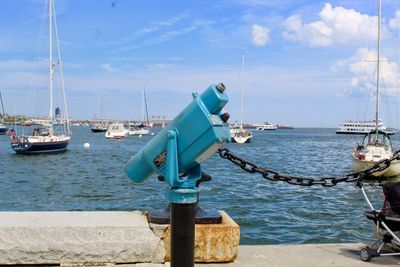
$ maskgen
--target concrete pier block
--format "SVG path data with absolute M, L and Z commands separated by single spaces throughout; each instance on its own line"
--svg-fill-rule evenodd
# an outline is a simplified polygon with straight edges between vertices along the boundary
M 225 212 L 221 212 L 222 216 L 222 224 L 196 224 L 195 229 L 195 261 L 204 263 L 215 262 L 232 262 L 237 258 L 240 238 L 240 231 L 239 227 Z M 164 241 L 166 252 L 166 261 L 170 261 L 170 230 L 169 225 L 164 225 L 150 224 L 150 228 Z
M 165 255 L 165 249 L 161 239 L 150 230 L 146 217 L 141 212 L 113 212 L 0 212 L 0 264 L 60 264 L 64 266 L 76 263 L 91 263 L 95 265 L 103 263 L 135 263 L 139 262 L 160 263 L 164 261 Z

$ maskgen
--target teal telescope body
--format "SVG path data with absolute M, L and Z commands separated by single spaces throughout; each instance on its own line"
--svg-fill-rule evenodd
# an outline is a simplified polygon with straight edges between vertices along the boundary
M 169 190 L 166 197 L 173 203 L 196 203 L 197 195 L 196 181 L 201 177 L 200 164 L 211 156 L 221 147 L 230 141 L 230 135 L 229 128 L 226 122 L 228 115 L 224 117 L 221 111 L 228 101 L 224 85 L 221 83 L 209 87 L 200 95 L 193 93 L 193 101 L 150 141 L 145 146 L 145 147 L 131 158 L 125 167 L 125 171 L 129 178 L 135 182 L 142 182 L 154 173 L 164 176 L 165 181 L 170 185 Z

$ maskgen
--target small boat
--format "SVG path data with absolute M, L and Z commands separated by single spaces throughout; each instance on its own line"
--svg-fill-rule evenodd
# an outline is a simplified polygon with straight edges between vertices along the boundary
M 336 134 L 347 134 L 360 135 L 364 135 L 368 133 L 377 129 L 380 131 L 385 132 L 389 135 L 395 134 L 395 130 L 393 129 L 387 129 L 384 125 L 381 119 L 379 119 L 377 124 L 375 120 L 365 121 L 351 121 L 351 120 L 343 122 L 336 131 Z
M 44 128 L 34 128 L 31 136 L 21 136 L 11 135 L 11 146 L 16 153 L 28 154 L 41 153 L 49 153 L 65 151 L 66 150 L 70 140 L 70 136 L 64 135 L 54 135 L 49 132 L 47 128 L 43 127 Z
M 64 82 L 62 71 L 62 65 L 59 47 L 59 41 L 57 29 L 55 29 L 55 35 L 57 55 L 57 59 L 53 61 L 53 26 L 56 27 L 55 19 L 56 21 L 55 10 L 53 0 L 48 0 L 49 24 L 49 83 L 50 107 L 49 118 L 43 121 L 41 127 L 33 128 L 31 135 L 15 135 L 11 136 L 11 147 L 16 153 L 23 154 L 48 153 L 59 152 L 66 150 L 70 140 L 70 131 L 68 115 L 65 95 Z M 64 118 L 61 117 L 61 110 L 58 106 L 55 110 L 55 119 L 53 115 L 53 79 L 54 71 L 56 66 L 58 66 L 61 87 L 65 111 Z
M 276 130 L 278 127 L 269 122 L 264 122 L 263 124 L 257 125 L 256 130 L 260 131 L 271 130 Z
M 90 124 L 91 131 L 95 133 L 104 132 L 106 132 L 108 128 L 109 124 L 108 121 L 107 121 L 103 119 L 94 119 Z M 101 90 L 100 99 L 100 118 L 103 118 L 104 113 L 103 102 L 103 90 Z M 95 116 L 96 118 L 96 115 Z
M 141 122 L 138 124 L 130 124 L 128 128 L 129 134 L 130 135 L 149 135 L 150 133 L 150 129 L 149 125 L 150 125 L 148 117 L 148 113 L 146 96 L 145 91 L 144 82 L 142 79 L 141 92 Z M 146 114 L 147 125 L 144 124 L 144 117 Z
M 146 127 L 143 123 L 138 125 L 136 124 L 130 124 L 128 128 L 128 131 L 129 135 L 149 135 L 150 133 L 150 131 L 147 126 Z
M 379 109 L 380 73 L 380 39 L 381 17 L 381 1 L 379 0 L 378 29 L 377 61 L 376 82 L 376 98 L 375 121 L 374 130 L 368 132 L 364 137 L 361 144 L 356 144 L 352 152 L 352 165 L 354 171 L 360 171 L 366 168 L 372 167 L 374 165 L 379 161 L 392 158 L 394 155 L 388 132 L 382 130 L 379 121 Z M 373 176 L 390 177 L 396 176 L 400 174 L 400 160 L 393 160 L 389 167 L 382 171 L 374 173 Z
M 371 167 L 378 162 L 384 159 L 390 159 L 393 155 L 392 145 L 389 136 L 386 132 L 375 130 L 365 135 L 361 144 L 357 144 L 354 148 L 352 154 L 352 165 L 354 171 L 360 171 L 367 168 Z M 387 177 L 393 177 L 399 175 L 400 171 L 400 160 L 395 160 L 391 162 L 390 167 L 380 172 L 377 172 L 373 174 L 376 177 L 380 176 Z
M 7 126 L 3 124 L 1 120 L 0 121 L 0 135 L 6 135 L 8 128 Z
M 127 137 L 128 135 L 128 131 L 127 131 L 122 123 L 112 123 L 108 128 L 105 134 L 105 138 L 110 139 L 123 139 Z
M 2 112 L 0 114 L 0 135 L 6 135 L 8 128 L 5 124 L 4 126 L 4 118 L 5 114 L 4 109 L 3 101 L 1 93 L 1 90 L 0 92 L 0 101 L 2 109 Z
M 95 133 L 102 132 L 106 132 L 108 128 L 108 123 L 103 121 L 96 121 L 91 124 L 91 131 Z
M 240 124 L 238 125 L 232 125 L 230 128 L 231 142 L 241 144 L 250 142 L 253 136 L 252 133 L 243 127 L 243 106 L 244 86 L 244 55 L 242 55 L 242 66 L 241 97 L 241 107 L 240 120 Z
M 239 126 L 231 126 L 230 128 L 231 142 L 236 143 L 242 144 L 244 143 L 248 143 L 250 142 L 252 137 L 253 137 L 251 132 Z

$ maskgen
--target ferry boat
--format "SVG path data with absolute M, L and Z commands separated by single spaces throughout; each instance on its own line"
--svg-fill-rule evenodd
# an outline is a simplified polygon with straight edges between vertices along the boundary
M 349 120 L 342 123 L 336 131 L 336 134 L 358 134 L 363 135 L 367 134 L 372 131 L 376 130 L 376 129 L 389 135 L 395 134 L 395 130 L 391 129 L 386 129 L 386 128 L 383 124 L 381 119 L 380 118 L 376 124 L 376 120 L 364 121 L 353 121 Z
M 278 127 L 269 122 L 264 122 L 263 124 L 257 125 L 256 130 L 260 131 L 269 130 L 276 130 Z

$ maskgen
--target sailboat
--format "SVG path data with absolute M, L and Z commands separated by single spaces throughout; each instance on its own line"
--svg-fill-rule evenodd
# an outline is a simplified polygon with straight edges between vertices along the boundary
M 65 151 L 69 143 L 71 137 L 64 86 L 64 81 L 62 73 L 62 67 L 58 35 L 54 4 L 52 0 L 48 0 L 49 28 L 49 83 L 50 105 L 49 120 L 40 127 L 33 128 L 31 135 L 20 135 L 12 136 L 11 143 L 12 149 L 17 153 L 24 154 L 45 153 Z M 56 119 L 53 115 L 53 76 L 55 68 L 58 64 L 59 68 L 60 79 L 64 104 L 64 118 L 61 118 L 60 113 L 60 109 L 56 107 Z M 57 55 L 57 59 L 53 61 L 53 30 L 55 35 Z
M 246 129 L 243 128 L 243 107 L 244 87 L 244 55 L 242 55 L 242 71 L 241 92 L 241 107 L 240 120 L 240 124 L 231 125 L 230 128 L 231 141 L 234 143 L 240 143 L 238 144 L 248 143 L 250 142 L 252 137 L 252 133 Z
M 8 128 L 5 124 L 4 126 L 4 119 L 5 113 L 4 108 L 3 101 L 1 93 L 1 90 L 0 93 L 0 100 L 2 111 L 0 114 L 0 135 L 6 135 Z
M 129 125 L 129 135 L 139 135 L 137 136 L 145 135 L 149 135 L 150 133 L 149 126 L 148 128 L 149 123 L 147 105 L 146 97 L 145 93 L 144 82 L 142 79 L 141 94 L 141 121 L 138 125 L 133 124 Z M 144 123 L 144 114 L 146 114 L 147 126 Z
M 374 130 L 370 131 L 369 133 L 365 134 L 361 144 L 356 144 L 352 152 L 352 164 L 354 171 L 359 171 L 370 167 L 382 160 L 392 158 L 394 154 L 389 135 L 387 132 L 380 129 L 379 121 L 379 102 L 380 80 L 380 51 L 381 19 L 381 0 L 378 0 L 378 13 L 377 58 L 376 85 L 376 93 L 375 126 Z M 394 160 L 388 168 L 382 171 L 374 173 L 375 177 L 381 176 L 382 177 L 392 177 L 400 174 L 400 160 Z
M 108 128 L 109 124 L 107 120 L 102 119 L 103 117 L 103 94 L 101 90 L 100 105 L 100 119 L 94 119 L 90 125 L 91 131 L 95 133 L 104 132 L 106 132 Z

